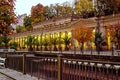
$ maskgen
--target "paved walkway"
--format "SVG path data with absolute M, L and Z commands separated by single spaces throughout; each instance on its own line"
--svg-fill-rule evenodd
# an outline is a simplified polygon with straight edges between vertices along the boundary
M 8 77 L 2 74 L 0 74 L 0 80 L 13 80 Z
M 23 73 L 15 71 L 16 70 L 12 70 L 7 68 L 2 68 L 1 70 L 0 68 L 0 73 L 1 73 L 10 77 L 14 79 L 11 80 L 37 80 L 39 79 L 36 77 L 32 77 L 29 75 L 28 74 L 24 75 L 23 74 Z M 0 78 L 0 80 L 4 80 L 5 79 Z M 38 80 L 43 80 L 44 79 L 40 79 Z M 9 78 L 8 80 L 10 80 Z M 6 80 L 7 80 L 7 79 L 6 78 Z

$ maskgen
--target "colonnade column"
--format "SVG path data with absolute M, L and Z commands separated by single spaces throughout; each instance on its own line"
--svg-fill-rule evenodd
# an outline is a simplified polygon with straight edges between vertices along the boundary
M 24 37 L 22 37 L 20 41 L 21 43 L 21 47 L 23 50 L 24 44 Z
M 19 49 L 21 49 L 20 46 L 20 38 L 18 38 L 18 41 Z
M 50 41 L 49 39 L 50 43 L 49 41 L 49 46 L 50 54 L 52 49 L 51 48 L 51 32 L 49 35 Z
M 68 39 L 68 33 L 69 32 L 65 31 L 65 39 Z M 68 47 L 65 41 L 64 42 L 65 46 L 65 50 L 68 50 Z
M 43 33 L 41 33 L 40 38 L 40 49 L 42 53 L 42 39 Z
M 56 33 L 54 33 L 54 40 L 55 42 L 54 47 L 54 51 L 57 51 L 58 50 L 56 44 L 57 46 L 57 38 L 56 40 L 57 36 L 56 38 Z
M 62 50 L 61 41 L 61 32 L 57 33 L 59 34 L 59 50 L 62 54 Z
M 75 41 L 73 37 L 72 30 L 71 31 L 71 46 L 73 51 L 74 49 L 74 54 L 76 54 L 76 50 Z

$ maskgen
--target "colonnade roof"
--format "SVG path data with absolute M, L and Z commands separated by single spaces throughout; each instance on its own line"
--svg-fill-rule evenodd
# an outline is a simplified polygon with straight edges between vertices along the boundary
M 42 33 L 48 34 L 49 33 L 57 32 L 70 31 L 74 28 L 78 26 L 79 24 L 79 26 L 83 26 L 83 25 L 87 27 L 93 27 L 93 28 L 97 26 L 97 18 L 95 17 L 91 17 L 93 18 L 82 19 L 84 18 L 77 19 L 73 19 L 75 20 L 71 21 L 71 18 L 62 19 L 61 21 L 59 20 L 52 22 L 50 24 L 50 21 L 48 25 L 47 23 L 35 25 L 35 28 L 33 30 L 19 33 L 15 33 L 10 36 L 13 37 L 23 37 L 29 35 L 40 35 Z M 100 24 L 101 28 L 103 26 L 109 25 L 113 25 L 116 24 L 120 22 L 120 14 L 115 14 L 117 15 L 102 16 L 100 19 Z

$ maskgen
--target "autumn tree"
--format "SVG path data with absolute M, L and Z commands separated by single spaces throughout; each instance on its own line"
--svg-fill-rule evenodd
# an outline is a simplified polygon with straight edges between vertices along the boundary
M 119 50 L 120 48 L 120 24 L 117 24 L 113 25 L 109 25 L 107 28 L 107 35 L 110 36 L 112 42 L 115 42 L 115 44 Z
M 94 10 L 92 1 L 88 0 L 78 0 L 75 4 L 75 12 L 78 14 L 87 15 L 87 13 Z
M 120 5 L 120 0 L 97 0 L 102 4 L 100 5 L 105 4 L 105 8 L 110 12 L 115 13 L 117 12 Z
M 45 7 L 41 4 L 40 3 L 34 6 L 32 6 L 31 11 L 31 17 L 33 24 L 40 22 L 44 20 L 45 20 Z
M 0 0 L 0 34 L 4 36 L 5 36 L 9 35 L 12 31 L 13 30 L 11 24 L 15 23 L 15 15 L 14 10 L 15 8 L 14 7 L 15 3 L 14 5 L 15 0 Z
M 11 34 L 13 30 L 12 26 L 11 25 L 16 22 L 14 10 L 15 8 L 14 7 L 15 3 L 14 5 L 15 0 L 0 0 L 0 36 L 1 34 L 0 39 L 2 39 L 3 43 L 5 44 L 5 48 L 9 47 L 8 46 L 9 38 L 7 36 Z
M 73 38 L 77 40 L 79 43 L 80 45 L 81 43 L 81 48 L 80 48 L 82 53 L 83 53 L 84 43 L 84 42 L 91 41 L 93 38 L 92 29 L 90 28 L 86 28 L 88 27 L 78 25 L 74 30 L 73 28 L 72 34 Z
M 72 11 L 72 9 L 71 4 L 67 1 L 68 2 L 64 2 L 62 5 L 62 9 L 61 14 L 63 16 L 71 15 Z
M 61 5 L 57 3 L 55 5 L 51 4 L 50 6 L 46 6 L 45 9 L 45 11 L 46 19 L 50 19 L 61 16 L 66 16 L 71 14 L 72 10 L 72 8 L 71 8 L 69 3 L 67 2 L 66 2 L 62 4 Z

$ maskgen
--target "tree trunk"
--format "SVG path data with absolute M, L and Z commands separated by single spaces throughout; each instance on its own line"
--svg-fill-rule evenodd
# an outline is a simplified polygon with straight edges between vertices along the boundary
M 5 43 L 5 49 L 9 48 L 8 47 L 8 44 L 7 46 L 8 43 Z
M 54 51 L 57 51 L 57 48 L 55 44 L 54 47 Z
M 67 45 L 65 43 L 65 51 L 68 51 L 69 49 Z
M 33 51 L 33 49 L 31 45 L 28 50 L 29 51 Z
M 37 46 L 36 50 L 39 51 L 39 47 Z
M 47 51 L 48 51 L 47 47 L 46 45 L 44 50 Z
M 41 52 L 43 48 L 41 45 L 40 48 Z
M 82 55 L 84 53 L 83 49 L 84 51 L 84 42 L 82 42 L 82 44 L 80 48 Z

